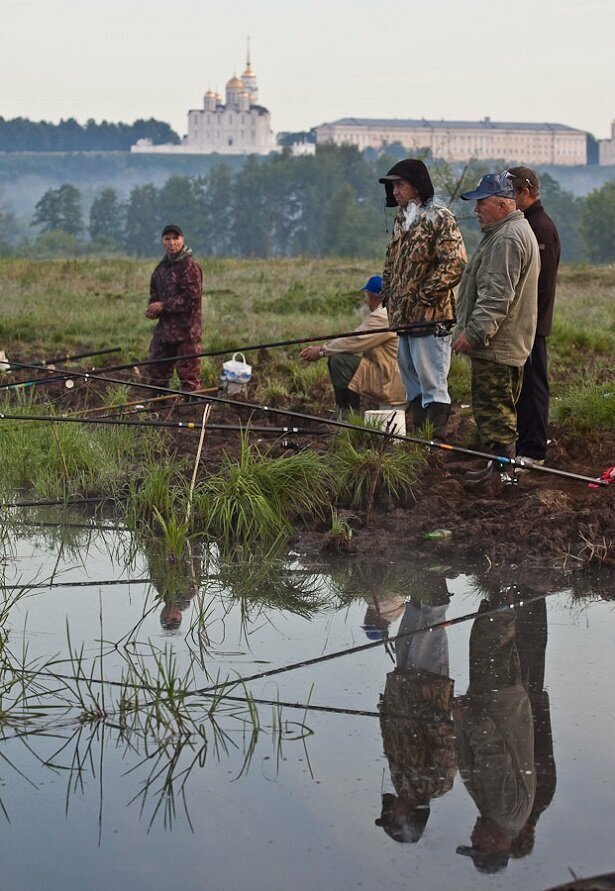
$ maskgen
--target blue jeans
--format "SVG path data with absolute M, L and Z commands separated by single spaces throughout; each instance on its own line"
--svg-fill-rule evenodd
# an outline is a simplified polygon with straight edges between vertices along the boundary
M 409 402 L 421 395 L 423 408 L 433 402 L 451 404 L 447 381 L 451 361 L 451 346 L 452 336 L 438 337 L 431 335 L 420 337 L 401 335 L 398 339 L 398 362 L 403 383 Z

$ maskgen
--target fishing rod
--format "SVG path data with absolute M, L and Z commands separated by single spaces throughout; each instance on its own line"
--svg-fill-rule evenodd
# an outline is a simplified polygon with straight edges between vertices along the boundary
M 55 363 L 72 361 L 93 356 L 109 354 L 121 352 L 121 347 L 116 347 L 78 354 L 67 354 L 49 359 L 44 360 L 40 360 L 39 364 L 43 370 L 48 370 L 53 369 Z M 68 376 L 68 371 L 66 375 L 58 374 L 43 379 L 39 378 L 10 384 L 6 384 L 0 385 L 0 390 L 13 390 L 48 383 L 57 382 Z M 18 359 L 8 363 L 13 367 L 17 368 L 24 367 Z
M 264 349 L 318 342 L 357 336 L 361 337 L 381 333 L 388 333 L 411 334 L 415 331 L 433 330 L 435 336 L 448 336 L 452 327 L 457 323 L 452 319 L 447 320 L 431 321 L 396 327 L 373 328 L 368 330 L 356 330 L 348 332 L 314 336 L 288 340 L 232 347 L 210 351 L 203 351 L 156 359 L 149 359 L 107 367 L 103 372 L 108 373 L 158 364 L 162 362 L 220 356 L 240 352 L 244 353 Z M 12 363 L 25 368 L 34 367 L 21 363 Z
M 35 500 L 16 502 L 7 502 L 0 504 L 0 509 L 40 507 L 52 507 L 57 506 L 64 507 L 79 506 L 94 503 L 101 503 L 111 499 L 109 496 L 96 496 L 84 498 L 80 496 L 79 498 L 69 499 L 51 499 Z
M 153 579 L 144 577 L 133 579 L 117 579 L 95 580 L 55 582 L 26 584 L 4 584 L 0 585 L 0 590 L 19 591 L 25 591 L 38 589 L 87 587 L 140 584 L 151 584 Z
M 127 408 L 138 406 L 144 408 L 152 403 L 175 398 L 173 394 L 137 400 L 124 403 L 87 408 L 72 413 L 72 417 L 76 417 L 86 415 L 92 412 L 102 412 L 107 411 L 113 413 L 123 411 Z M 217 391 L 218 386 L 211 388 L 201 388 L 195 391 L 196 395 Z
M 74 361 L 85 358 L 102 355 L 106 355 L 114 353 L 121 352 L 122 348 L 118 346 L 119 347 L 108 348 L 87 352 L 75 354 L 66 353 L 62 355 L 48 359 L 40 360 L 39 364 L 44 367 L 57 363 Z
M 534 596 L 498 606 L 490 609 L 468 613 L 453 619 L 440 621 L 427 626 L 400 633 L 392 637 L 377 640 L 298 662 L 246 676 L 228 680 L 205 687 L 184 692 L 185 697 L 210 697 L 215 692 L 220 699 L 233 699 L 224 693 L 227 688 L 233 689 L 240 685 L 244 686 L 249 682 L 266 678 L 373 649 L 381 646 L 385 646 L 422 634 L 427 634 L 439 629 L 445 629 L 478 618 L 486 618 L 507 610 L 534 603 L 553 595 L 559 592 L 544 592 Z M 157 689 L 147 684 L 127 684 L 123 681 L 117 681 L 89 676 L 88 683 L 113 687 L 129 687 L 155 693 Z M 74 676 L 58 674 L 43 670 L 36 675 L 49 675 L 61 680 L 74 680 Z M 114 714 L 113 710 L 107 714 Z
M 432 440 L 389 432 L 388 430 L 375 427 L 362 427 L 337 419 L 327 419 L 314 415 L 211 395 L 205 396 L 195 395 L 196 399 L 250 410 L 283 415 L 343 429 L 355 430 L 360 429 L 372 435 L 403 442 L 408 442 L 427 447 L 494 461 L 501 465 L 528 469 L 533 471 L 555 475 L 603 487 L 608 486 L 608 481 L 601 478 L 591 477 L 538 464 L 526 464 L 523 458 L 512 458 Z M 138 382 L 128 382 L 134 387 L 151 391 L 186 396 L 185 392 L 171 388 Z M 96 380 L 114 384 L 126 385 L 126 380 L 100 375 L 94 376 L 84 372 L 74 372 L 73 376 L 86 380 Z M 37 369 L 37 366 L 28 365 L 24 367 Z
M 137 421 L 115 418 L 92 418 L 40 415 L 19 415 L 0 413 L 0 420 L 6 420 L 54 423 L 72 423 L 96 425 L 165 428 L 182 429 L 200 432 L 200 423 L 193 422 Z M 246 431 L 256 433 L 273 433 L 281 435 L 287 434 L 328 435 L 330 431 L 307 428 L 289 427 L 254 426 L 248 423 L 247 425 L 240 425 L 208 424 L 206 429 L 214 431 Z
M 245 686 L 247 683 L 296 670 L 373 649 L 379 646 L 389 645 L 419 634 L 427 634 L 440 629 L 444 629 L 481 617 L 489 617 L 504 611 L 533 603 L 545 599 L 556 592 L 544 592 L 534 596 L 488 609 L 465 614 L 449 620 L 445 620 L 385 638 L 304 660 L 276 668 L 267 670 L 248 676 L 240 677 L 234 680 L 229 680 L 192 691 L 187 691 L 184 696 L 206 696 L 222 689 L 239 685 Z

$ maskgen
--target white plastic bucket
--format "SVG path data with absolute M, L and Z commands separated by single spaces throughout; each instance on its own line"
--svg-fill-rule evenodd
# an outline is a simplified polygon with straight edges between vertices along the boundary
M 385 410 L 372 410 L 364 412 L 364 418 L 365 422 L 373 423 L 376 422 L 380 428 L 394 434 L 406 436 L 405 410 L 392 408 Z

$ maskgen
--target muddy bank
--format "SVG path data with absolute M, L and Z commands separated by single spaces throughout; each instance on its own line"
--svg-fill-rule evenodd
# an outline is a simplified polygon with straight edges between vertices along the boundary
M 516 485 L 503 488 L 498 494 L 466 492 L 462 483 L 466 471 L 484 467 L 484 461 L 446 451 L 429 449 L 426 464 L 410 498 L 402 505 L 375 503 L 366 529 L 364 513 L 336 508 L 352 528 L 351 540 L 340 543 L 342 549 L 365 556 L 403 547 L 422 559 L 449 562 L 459 560 L 479 566 L 498 564 L 569 568 L 615 566 L 615 485 L 591 490 L 586 483 L 535 471 L 520 475 Z M 615 463 L 615 435 L 612 431 L 589 438 L 571 438 L 566 431 L 551 425 L 548 466 L 596 478 Z M 54 405 L 55 411 L 70 413 L 89 404 L 99 404 L 105 387 L 99 383 L 78 386 L 67 392 L 62 384 L 56 384 L 36 393 Z M 235 425 L 251 423 L 261 426 L 297 426 L 303 422 L 281 414 L 251 413 L 233 405 L 214 404 L 209 423 Z M 201 473 L 218 471 L 225 455 L 236 456 L 239 451 L 239 432 L 209 430 L 201 460 Z M 323 452 L 329 448 L 330 437 L 290 434 L 280 436 L 261 434 L 250 437 L 274 455 L 283 455 L 304 447 Z M 127 416 L 132 420 L 190 421 L 200 428 L 201 407 L 175 399 L 159 404 L 155 410 Z M 307 557 L 328 549 L 329 518 L 325 524 L 316 522 L 308 529 L 298 523 L 291 545 Z M 468 407 L 453 406 L 448 441 L 472 448 L 481 448 L 471 440 L 472 423 Z M 186 430 L 167 433 L 170 455 L 194 462 L 199 436 Z M 445 530 L 451 534 L 441 538 L 427 538 L 434 530 Z M 135 399 L 143 398 L 143 391 L 134 390 Z M 252 401 L 256 396 L 250 392 L 245 401 Z
M 497 496 L 466 492 L 462 483 L 466 470 L 481 469 L 485 462 L 431 449 L 426 468 L 414 493 L 416 500 L 407 506 L 388 509 L 381 505 L 376 508 L 366 529 L 362 517 L 353 513 L 348 517 L 354 531 L 349 547 L 356 553 L 367 554 L 405 547 L 419 558 L 434 562 L 462 561 L 484 567 L 490 564 L 529 565 L 575 569 L 586 565 L 615 567 L 615 485 L 594 490 L 584 483 L 537 471 L 520 474 L 516 485 L 503 488 Z M 612 434 L 589 441 L 567 440 L 561 431 L 553 428 L 548 466 L 594 477 L 615 463 L 615 438 Z M 326 532 L 298 534 L 295 546 L 306 554 L 326 546 Z M 427 537 L 436 530 L 447 530 L 451 537 Z

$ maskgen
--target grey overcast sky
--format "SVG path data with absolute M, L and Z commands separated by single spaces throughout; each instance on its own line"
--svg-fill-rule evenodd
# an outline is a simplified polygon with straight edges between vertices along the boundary
M 476 120 L 489 115 L 493 120 L 557 122 L 588 130 L 600 139 L 610 135 L 610 123 L 615 114 L 615 1 L 609 0 L 426 0 L 420 3 L 397 0 L 223 0 L 180 0 L 0 0 L 0 116 L 53 120 L 66 118 L 126 121 L 152 116 L 170 123 L 182 136 L 186 129 L 186 110 L 202 106 L 202 95 L 209 87 L 223 92 L 227 80 L 245 67 L 246 35 L 250 34 L 252 65 L 259 82 L 259 101 L 271 110 L 274 130 L 301 130 L 342 116 L 415 117 Z

